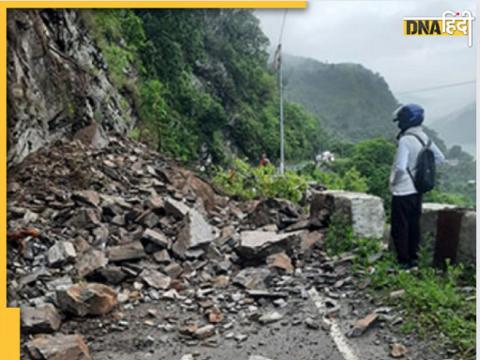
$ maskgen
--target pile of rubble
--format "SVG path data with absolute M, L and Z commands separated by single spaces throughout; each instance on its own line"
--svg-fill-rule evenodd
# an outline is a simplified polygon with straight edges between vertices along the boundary
M 198 319 L 171 320 L 165 317 L 165 331 L 175 331 L 184 342 L 200 342 L 220 334 L 241 343 L 245 335 L 231 332 L 232 324 L 243 318 L 263 325 L 282 319 L 281 311 L 262 311 L 262 305 L 272 304 L 279 309 L 285 307 L 290 296 L 305 297 L 308 285 L 327 283 L 338 288 L 348 283 L 346 266 L 336 266 L 317 248 L 316 262 L 321 265 L 314 268 L 308 266 L 309 257 L 316 244 L 322 243 L 324 223 L 308 218 L 299 207 L 285 200 L 272 199 L 239 203 L 217 194 L 208 183 L 172 161 L 164 158 L 140 144 L 126 139 L 111 137 L 102 149 L 88 147 L 79 141 L 60 142 L 27 157 L 21 165 L 9 171 L 8 188 L 8 224 L 9 228 L 8 277 L 9 306 L 21 306 L 22 329 L 26 352 L 32 359 L 50 359 L 63 358 L 90 359 L 89 350 L 83 337 L 77 333 L 64 334 L 69 322 L 82 317 L 102 316 L 109 319 L 108 325 L 112 331 L 122 329 L 122 312 L 132 310 L 139 304 L 172 301 L 198 313 Z M 307 326 L 319 326 L 311 319 L 306 322 Z

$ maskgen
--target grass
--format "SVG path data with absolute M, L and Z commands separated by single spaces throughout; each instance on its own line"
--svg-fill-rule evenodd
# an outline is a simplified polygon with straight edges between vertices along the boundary
M 420 250 L 419 255 L 420 259 L 418 269 L 407 271 L 401 270 L 396 262 L 393 253 L 383 252 L 380 259 L 371 264 L 372 255 L 378 254 L 381 250 L 379 240 L 359 239 L 354 237 L 351 229 L 341 217 L 334 215 L 326 238 L 325 245 L 328 253 L 332 255 L 351 250 L 356 256 L 354 267 L 355 272 L 362 277 L 369 277 L 371 281 L 369 292 L 383 303 L 404 310 L 404 321 L 400 329 L 404 334 L 414 333 L 424 339 L 437 341 L 446 349 L 450 350 L 463 360 L 475 359 L 476 353 L 476 318 L 475 275 L 472 269 L 467 269 L 461 265 L 446 264 L 446 270 L 441 270 L 431 267 L 431 252 L 424 248 Z M 401 289 L 405 291 L 402 297 L 395 299 L 390 299 L 390 292 Z

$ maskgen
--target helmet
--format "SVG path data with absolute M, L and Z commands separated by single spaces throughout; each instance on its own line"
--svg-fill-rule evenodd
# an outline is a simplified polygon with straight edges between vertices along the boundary
M 394 111 L 393 116 L 393 121 L 398 123 L 398 127 L 403 131 L 404 131 L 411 127 L 418 126 L 422 124 L 424 119 L 424 109 L 420 106 L 416 104 L 409 104 L 405 105 L 402 105 Z

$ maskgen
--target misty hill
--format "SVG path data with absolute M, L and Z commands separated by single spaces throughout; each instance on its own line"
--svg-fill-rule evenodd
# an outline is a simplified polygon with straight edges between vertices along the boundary
M 448 146 L 459 145 L 468 152 L 474 155 L 475 153 L 476 127 L 476 108 L 474 102 L 465 107 L 439 119 L 436 120 L 430 124 L 430 127 L 437 131 Z
M 301 104 L 308 110 L 323 118 L 327 127 L 337 135 L 350 140 L 357 141 L 379 136 L 393 137 L 397 131 L 391 120 L 392 113 L 398 105 L 396 100 L 384 78 L 359 64 L 344 63 L 336 64 L 323 63 L 316 60 L 288 55 L 284 58 L 287 100 Z

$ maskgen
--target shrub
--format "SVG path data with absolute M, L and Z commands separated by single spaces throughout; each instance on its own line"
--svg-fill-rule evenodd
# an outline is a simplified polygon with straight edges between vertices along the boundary
M 284 175 L 277 174 L 276 169 L 271 165 L 263 167 L 253 167 L 244 161 L 236 158 L 232 162 L 228 170 L 218 168 L 213 180 L 215 185 L 222 189 L 226 194 L 243 199 L 250 199 L 262 197 L 275 197 L 284 198 L 299 203 L 308 187 L 307 182 L 305 178 L 290 171 L 286 171 Z

